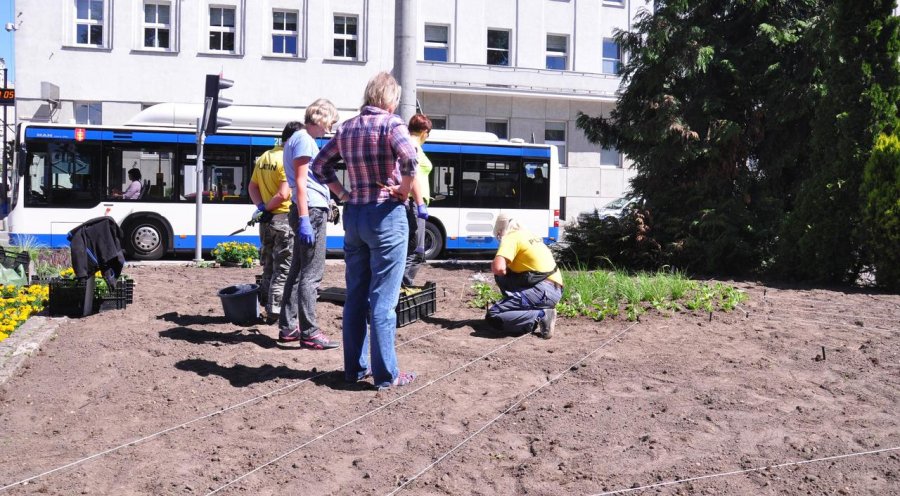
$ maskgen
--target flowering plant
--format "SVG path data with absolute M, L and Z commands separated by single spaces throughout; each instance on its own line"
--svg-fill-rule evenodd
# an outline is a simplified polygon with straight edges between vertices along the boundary
M 218 263 L 223 264 L 234 264 L 243 267 L 252 267 L 254 260 L 259 260 L 259 253 L 255 245 L 250 243 L 230 242 L 219 243 L 213 250 L 212 253 Z
M 98 298 L 107 295 L 110 291 L 106 280 L 100 271 L 96 271 L 94 275 L 95 283 L 94 296 Z M 75 279 L 75 273 L 73 268 L 69 267 L 59 272 L 60 278 L 67 279 Z
M 12 285 L 0 285 L 0 341 L 6 340 L 11 333 L 31 316 L 42 311 L 49 298 L 49 289 L 47 285 L 34 285 L 21 287 Z

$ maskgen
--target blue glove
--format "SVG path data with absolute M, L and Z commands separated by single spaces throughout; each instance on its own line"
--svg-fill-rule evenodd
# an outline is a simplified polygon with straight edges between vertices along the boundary
M 261 212 L 263 212 L 267 210 L 266 207 L 266 203 L 264 202 L 259 202 L 261 203 L 257 204 L 257 210 Z
M 427 220 L 429 216 L 428 210 L 426 205 L 424 204 L 419 204 L 421 205 L 417 205 L 417 218 L 425 220 Z
M 315 236 L 308 215 L 298 217 L 300 222 L 297 233 L 301 243 L 305 245 L 310 245 L 314 244 Z

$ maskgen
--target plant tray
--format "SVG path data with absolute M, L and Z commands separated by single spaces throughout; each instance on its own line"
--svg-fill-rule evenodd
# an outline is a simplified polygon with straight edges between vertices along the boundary
M 101 297 L 93 297 L 89 300 L 92 307 L 85 313 L 85 293 L 88 289 L 88 280 L 54 278 L 47 281 L 37 280 L 32 282 L 49 284 L 49 300 L 48 311 L 51 316 L 60 316 L 79 317 L 107 310 L 120 309 L 125 309 L 127 305 L 133 303 L 134 291 L 134 280 L 121 278 L 116 285 L 116 289 Z M 93 285 L 89 290 L 93 292 Z
M 93 286 L 89 289 L 87 280 L 57 278 L 49 280 L 49 298 L 48 311 L 51 316 L 60 316 L 79 317 L 87 315 L 93 312 L 93 306 L 85 311 L 85 294 L 88 290 L 93 291 Z M 88 302 L 93 302 L 93 298 L 91 298 Z
M 397 327 L 401 327 L 411 323 L 417 321 L 426 316 L 431 315 L 436 312 L 436 284 L 433 282 L 426 282 L 425 286 L 417 287 L 412 287 L 420 291 L 407 295 L 401 295 L 396 309 L 397 319 Z
M 397 317 L 397 327 L 401 327 L 417 321 L 426 316 L 431 315 L 436 311 L 436 283 L 428 282 L 423 286 L 412 287 L 420 291 L 407 295 L 401 294 L 398 304 L 395 310 Z M 328 301 L 343 305 L 346 299 L 346 289 L 337 287 L 330 287 L 319 290 L 318 299 L 322 301 Z
M 0 265 L 6 268 L 12 269 L 16 269 L 21 265 L 27 273 L 29 269 L 30 260 L 30 256 L 28 252 L 12 253 L 8 252 L 0 245 Z

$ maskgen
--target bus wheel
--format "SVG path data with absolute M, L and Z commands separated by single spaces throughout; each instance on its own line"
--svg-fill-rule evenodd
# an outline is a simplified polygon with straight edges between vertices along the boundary
M 137 260 L 156 260 L 161 259 L 165 251 L 165 229 L 158 221 L 150 219 L 139 219 L 130 223 L 129 227 L 126 231 L 126 250 L 131 257 Z
M 425 258 L 428 260 L 432 260 L 438 258 L 444 247 L 444 241 L 440 229 L 431 222 L 426 222 L 425 238 L 424 242 L 425 248 Z

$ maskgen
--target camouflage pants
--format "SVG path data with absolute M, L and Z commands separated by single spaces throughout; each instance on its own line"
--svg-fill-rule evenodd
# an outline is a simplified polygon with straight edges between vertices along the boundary
M 263 271 L 260 283 L 260 302 L 269 314 L 277 315 L 280 310 L 284 287 L 291 264 L 295 234 L 288 221 L 288 214 L 276 214 L 270 222 L 260 224 L 259 230 L 261 243 L 260 258 Z

